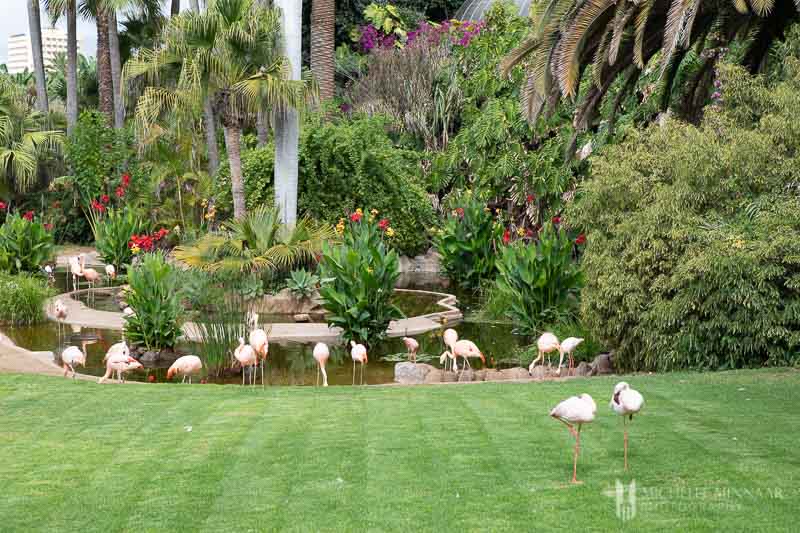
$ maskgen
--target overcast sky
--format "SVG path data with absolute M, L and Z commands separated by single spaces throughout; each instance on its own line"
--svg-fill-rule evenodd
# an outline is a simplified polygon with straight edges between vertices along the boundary
M 29 33 L 27 10 L 27 0 L 0 0 L 0 6 L 6 9 L 0 15 L 0 63 L 6 63 L 8 38 L 11 34 L 23 33 Z M 95 55 L 96 49 L 96 28 L 92 22 L 84 20 L 78 16 L 78 35 L 81 42 L 81 53 L 85 55 Z M 47 27 L 49 20 L 44 13 L 44 8 L 42 8 L 42 26 Z M 66 21 L 61 21 L 56 25 L 66 30 Z M 10 10 L 5 6 L 10 5 Z

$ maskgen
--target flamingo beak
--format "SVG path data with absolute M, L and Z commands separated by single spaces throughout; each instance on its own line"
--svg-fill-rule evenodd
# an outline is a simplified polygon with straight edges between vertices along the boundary
M 479 352 L 480 358 L 481 360 L 484 365 L 486 364 L 486 360 L 484 354 L 483 356 L 482 352 Z

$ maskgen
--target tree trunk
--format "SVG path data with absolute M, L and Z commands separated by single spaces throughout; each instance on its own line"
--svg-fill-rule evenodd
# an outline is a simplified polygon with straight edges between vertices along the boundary
M 39 0 L 28 0 L 28 14 L 31 44 L 34 67 L 36 90 L 36 108 L 43 113 L 47 113 L 49 109 L 47 94 L 43 55 Z
M 124 127 L 125 117 L 125 107 L 123 99 L 122 76 L 122 69 L 117 20 L 115 12 L 111 9 L 108 14 L 109 36 L 109 55 L 112 75 L 114 106 L 114 127 L 120 129 Z
M 171 16 L 175 16 L 179 14 L 180 10 L 180 0 L 171 0 Z
M 113 123 L 114 111 L 114 96 L 113 81 L 109 49 L 109 32 L 108 15 L 100 8 L 96 15 L 97 39 L 97 73 L 100 111 L 107 115 L 109 123 Z
M 78 120 L 78 93 L 77 70 L 77 21 L 76 0 L 69 0 L 66 7 L 67 29 L 67 71 L 66 75 L 67 95 L 66 109 L 67 127 L 68 134 L 72 132 Z
M 211 102 L 210 97 L 206 97 L 204 104 L 204 121 L 207 146 L 208 166 L 208 171 L 210 176 L 215 176 L 219 166 L 219 152 L 217 144 L 216 122 L 213 108 Z
M 275 121 L 275 163 L 274 167 L 275 177 L 275 204 L 280 210 L 282 222 L 288 225 L 295 225 L 297 218 L 298 174 L 299 114 L 294 108 L 278 112 Z M 302 2 L 294 0 L 275 0 L 274 5 L 280 8 L 284 40 L 284 54 L 289 61 L 291 70 L 291 79 L 299 80 L 301 72 L 302 30 Z
M 331 100 L 334 96 L 335 90 L 335 0 L 313 0 L 311 16 L 311 53 L 310 58 L 312 71 L 319 85 L 319 93 L 321 101 Z
M 259 111 L 257 114 L 257 137 L 258 141 L 257 145 L 260 149 L 267 145 L 269 138 L 269 133 L 266 113 L 263 111 Z
M 241 167 L 240 136 L 241 132 L 239 128 L 223 125 L 224 133 L 230 168 L 232 195 L 235 219 L 242 219 L 246 214 L 246 205 L 245 192 Z
M 191 0 L 191 5 L 192 9 L 196 12 L 200 12 L 200 9 L 199 0 Z

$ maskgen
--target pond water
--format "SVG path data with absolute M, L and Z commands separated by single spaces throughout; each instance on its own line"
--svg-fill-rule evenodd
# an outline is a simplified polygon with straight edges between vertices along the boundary
M 87 365 L 79 372 L 100 377 L 105 371 L 102 359 L 110 346 L 121 340 L 121 332 L 101 329 L 64 326 L 49 322 L 35 326 L 7 328 L 3 331 L 15 344 L 33 351 L 52 351 L 59 355 L 67 345 L 80 346 L 82 341 L 87 341 Z M 317 377 L 317 365 L 312 356 L 313 344 L 299 343 L 270 343 L 269 355 L 265 369 L 265 380 L 268 385 L 314 385 Z M 454 326 L 460 336 L 474 341 L 484 352 L 489 366 L 511 366 L 510 360 L 520 348 L 531 343 L 531 339 L 514 335 L 509 324 L 464 323 Z M 395 362 L 406 359 L 404 344 L 400 338 L 388 339 L 369 351 L 369 362 L 364 371 L 364 382 L 370 384 L 393 383 Z M 345 346 L 332 347 L 327 369 L 330 385 L 350 385 L 352 381 L 352 360 Z M 441 338 L 442 328 L 416 337 L 420 345 L 421 360 L 426 354 L 435 358 L 428 363 L 439 366 L 438 356 L 445 350 Z M 398 293 L 397 304 L 410 316 L 422 314 L 435 310 L 435 299 L 417 298 L 413 295 Z M 140 371 L 129 373 L 126 380 L 166 382 L 166 372 L 171 362 L 157 362 Z M 446 291 L 438 276 L 407 277 L 403 288 L 421 288 Z M 91 307 L 118 312 L 118 304 L 112 295 L 96 291 Z M 211 383 L 242 383 L 241 370 L 233 371 L 228 370 L 221 375 L 206 375 L 205 379 Z M 202 345 L 181 345 L 176 348 L 179 354 L 194 353 L 204 358 Z M 475 302 L 467 295 L 458 300 L 465 314 Z M 276 316 L 275 321 L 285 321 L 285 317 Z M 480 361 L 472 361 L 473 366 L 480 367 Z M 56 363 L 61 362 L 56 354 Z

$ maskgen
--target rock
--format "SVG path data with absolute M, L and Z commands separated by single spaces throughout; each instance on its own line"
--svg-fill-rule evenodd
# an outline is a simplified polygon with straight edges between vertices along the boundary
M 448 372 L 442 372 L 441 381 L 442 382 L 454 382 L 458 381 L 458 377 L 457 373 L 450 371 L 446 371 Z
M 410 258 L 406 256 L 400 257 L 400 272 L 414 272 L 437 273 L 441 271 L 440 261 L 441 257 L 433 247 L 428 250 L 426 254 L 413 257 Z
M 144 364 L 147 363 L 153 363 L 159 359 L 159 353 L 152 351 L 147 351 L 140 357 L 139 361 Z
M 527 369 L 520 367 L 510 368 L 501 370 L 500 372 L 505 380 L 514 380 L 531 379 Z
M 475 373 L 472 369 L 469 369 L 458 372 L 458 382 L 470 382 L 475 381 Z
M 574 370 L 574 375 L 580 377 L 588 377 L 594 374 L 594 370 L 590 364 L 585 361 L 581 361 L 578 365 Z
M 307 313 L 301 313 L 293 315 L 293 319 L 295 322 L 302 323 L 306 323 L 311 321 L 311 316 Z
M 605 353 L 597 356 L 592 363 L 592 367 L 594 368 L 594 374 L 599 375 L 603 375 L 612 374 L 613 370 L 612 353 Z
M 424 383 L 438 383 L 443 381 L 443 371 L 439 369 L 435 368 L 428 372 L 425 376 Z
M 315 295 L 310 298 L 298 298 L 288 289 L 284 289 L 273 295 L 265 295 L 260 299 L 250 302 L 250 307 L 253 312 L 264 314 L 280 314 L 284 315 L 309 314 L 321 312 L 321 306 Z
M 588 141 L 576 154 L 579 161 L 583 161 L 591 155 L 593 151 L 593 146 L 591 141 Z
M 427 374 L 437 369 L 430 365 L 423 363 L 416 364 L 409 362 L 400 362 L 395 365 L 395 372 L 394 381 L 398 383 L 409 385 L 410 384 L 420 384 L 425 383 Z
M 483 381 L 499 381 L 505 379 L 503 373 L 495 369 L 484 369 Z
M 540 365 L 535 367 L 534 368 L 532 372 L 531 371 L 530 377 L 534 378 L 535 379 L 542 379 L 546 377 L 546 370 L 544 366 Z

